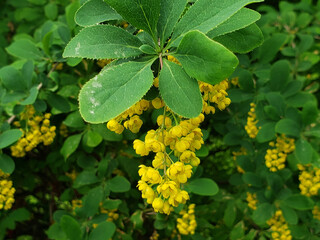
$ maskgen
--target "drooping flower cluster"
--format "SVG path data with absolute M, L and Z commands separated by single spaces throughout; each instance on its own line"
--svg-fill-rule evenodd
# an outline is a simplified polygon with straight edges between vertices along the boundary
M 214 106 L 218 107 L 221 111 L 223 110 L 230 105 L 231 101 L 228 97 L 227 98 L 228 94 L 226 91 L 228 88 L 228 82 L 229 81 L 225 80 L 219 83 L 220 84 L 213 85 L 199 81 L 199 85 L 203 100 L 203 107 L 202 112 L 208 114 L 212 113 L 213 114 L 214 114 L 216 110 Z
M 312 211 L 313 217 L 315 219 L 319 220 L 320 222 L 320 208 L 317 206 L 315 206 Z
M 13 185 L 13 184 L 11 180 L 9 180 L 9 176 L 11 175 L 4 173 L 1 169 L 0 172 L 0 210 L 7 210 L 11 209 L 13 204 L 15 200 L 14 199 L 15 188 L 11 186 Z
M 119 134 L 123 132 L 124 128 L 128 129 L 132 132 L 135 133 L 139 132 L 140 129 L 143 123 L 139 116 L 140 115 L 149 108 L 150 104 L 149 101 L 142 99 L 137 103 L 135 104 L 126 111 L 115 118 L 109 121 L 107 124 L 108 129 Z
M 107 214 L 108 216 L 107 220 L 106 221 L 112 222 L 117 220 L 119 218 L 119 214 L 117 213 L 117 209 L 108 210 L 103 207 L 103 203 L 101 201 L 100 204 L 100 213 L 103 214 Z M 94 228 L 95 228 L 99 225 L 95 223 L 91 226 Z
M 74 201 L 73 199 L 71 203 L 73 211 L 75 211 L 75 209 L 80 208 L 84 205 L 82 205 L 82 200 L 78 199 L 74 199 Z
M 267 167 L 268 167 L 270 171 L 275 172 L 284 168 L 285 168 L 285 162 L 288 154 L 294 151 L 295 149 L 295 140 L 291 138 L 286 137 L 283 133 L 282 135 L 276 137 L 276 142 L 273 141 L 268 144 L 271 148 L 267 150 L 267 152 L 265 156 L 265 163 Z
M 20 120 L 25 124 L 25 130 L 21 128 L 19 129 L 23 132 L 23 136 L 19 139 L 17 143 L 11 147 L 12 156 L 17 157 L 25 157 L 26 153 L 31 151 L 35 148 L 41 143 L 45 145 L 49 145 L 53 142 L 56 135 L 55 130 L 56 132 L 56 126 L 50 126 L 50 120 L 51 114 L 49 113 L 44 114 L 44 116 L 35 115 L 35 110 L 32 105 L 29 105 L 25 113 L 21 114 Z M 15 121 L 14 124 L 17 127 L 21 127 L 21 123 L 19 121 Z
M 180 213 L 181 217 L 177 219 L 177 228 L 182 235 L 193 235 L 197 226 L 197 224 L 195 216 L 195 204 L 190 204 L 188 208 L 188 211 L 182 210 Z
M 152 205 L 155 211 L 161 213 L 170 214 L 172 207 L 177 207 L 180 203 L 184 203 L 190 198 L 186 191 L 181 189 L 181 185 L 187 182 L 192 173 L 192 167 L 198 166 L 200 162 L 199 158 L 195 154 L 195 150 L 200 149 L 203 142 L 201 129 L 199 127 L 200 123 L 204 120 L 203 114 L 196 118 L 185 120 L 180 119 L 171 112 L 171 117 L 177 121 L 173 126 L 170 116 L 160 115 L 157 120 L 159 127 L 157 130 L 149 130 L 144 141 L 136 139 L 133 144 L 136 153 L 142 156 L 146 156 L 153 152 L 155 156 L 152 162 L 152 167 L 148 167 L 144 165 L 140 165 L 139 174 L 142 178 L 138 183 L 138 188 L 142 193 L 142 197 L 146 199 L 148 203 Z M 174 162 L 169 155 L 173 154 L 178 160 Z M 167 149 L 170 149 L 170 153 L 167 153 Z
M 312 196 L 318 195 L 318 192 L 320 188 L 320 169 L 316 167 L 314 167 L 309 164 L 308 164 L 304 166 L 300 164 L 299 163 L 298 167 L 301 172 L 299 176 L 299 180 L 300 182 L 299 186 L 301 193 L 302 194 L 309 197 Z
M 267 223 L 271 228 L 272 234 L 271 234 L 273 240 L 290 240 L 292 239 L 291 232 L 288 227 L 288 225 L 285 220 L 284 218 L 281 210 L 277 210 L 275 214 L 272 218 L 267 221 Z
M 255 107 L 256 107 L 255 103 L 250 103 L 250 111 L 248 112 L 247 123 L 245 127 L 245 129 L 250 138 L 256 138 L 257 135 L 259 131 L 259 128 L 256 126 L 258 122 L 255 111 Z
M 112 62 L 112 59 L 101 59 L 97 61 L 97 65 L 101 68 L 103 68 L 107 65 Z
M 59 133 L 61 136 L 66 137 L 68 136 L 68 129 L 66 125 L 65 124 L 61 124 L 59 128 Z
M 253 194 L 249 192 L 247 192 L 247 196 L 246 200 L 248 203 L 248 205 L 251 209 L 256 210 L 257 208 L 257 206 L 256 206 L 258 202 L 256 193 Z

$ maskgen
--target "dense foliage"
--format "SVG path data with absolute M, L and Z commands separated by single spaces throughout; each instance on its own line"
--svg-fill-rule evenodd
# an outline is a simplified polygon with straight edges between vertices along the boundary
M 88 0 L 65 1 L 59 0 L 11 0 L 0 2 L 0 239 L 52 239 L 56 240 L 149 239 L 244 239 L 304 239 L 313 240 L 320 239 L 320 171 L 319 148 L 320 131 L 318 106 L 319 90 L 319 65 L 320 3 L 304 0 L 293 3 L 282 1 L 272 6 L 257 0 L 199 0 L 195 1 L 179 0 Z M 255 11 L 246 6 L 253 2 Z

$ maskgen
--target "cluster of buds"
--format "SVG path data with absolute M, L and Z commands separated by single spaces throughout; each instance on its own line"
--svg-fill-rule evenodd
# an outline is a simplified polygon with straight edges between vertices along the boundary
M 245 127 L 245 129 L 250 138 L 256 138 L 257 135 L 259 131 L 259 128 L 257 126 L 258 121 L 256 116 L 255 109 L 256 106 L 255 103 L 250 103 L 250 111 L 248 112 L 247 123 Z
M 285 162 L 288 154 L 294 151 L 295 149 L 295 140 L 287 137 L 283 134 L 276 138 L 276 142 L 273 141 L 268 144 L 271 148 L 267 150 L 267 152 L 265 156 L 265 163 L 267 167 L 268 167 L 270 171 L 275 172 L 277 171 L 285 168 Z
M 247 196 L 246 200 L 248 203 L 248 207 L 252 209 L 252 210 L 256 210 L 257 208 L 257 204 L 258 202 L 256 193 L 253 193 L 253 194 L 249 192 L 247 192 Z
M 0 170 L 0 210 L 7 210 L 11 209 L 13 204 L 15 200 L 14 199 L 15 188 L 11 186 L 13 185 L 13 184 L 11 180 L 9 180 L 9 174 L 7 174 Z
M 179 213 L 181 217 L 177 219 L 177 228 L 182 235 L 193 235 L 197 226 L 197 224 L 195 216 L 195 204 L 190 204 L 187 211 L 183 210 Z
M 289 229 L 288 225 L 285 220 L 283 216 L 283 214 L 281 210 L 277 210 L 275 214 L 272 218 L 267 221 L 267 223 L 271 228 L 272 233 L 271 234 L 273 240 L 290 240 L 292 239 L 291 232 Z
M 318 195 L 318 192 L 320 188 L 320 169 L 316 167 L 314 167 L 310 164 L 304 165 L 299 164 L 298 167 L 301 172 L 299 176 L 299 180 L 300 182 L 299 187 L 301 191 L 301 195 L 302 194 L 309 197 Z

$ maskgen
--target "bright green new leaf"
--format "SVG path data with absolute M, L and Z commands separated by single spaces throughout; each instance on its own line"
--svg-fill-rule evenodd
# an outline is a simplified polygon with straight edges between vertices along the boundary
M 125 111 L 142 98 L 150 88 L 153 82 L 153 74 L 150 67 L 152 62 L 128 62 L 111 67 L 102 72 L 87 83 L 82 89 L 79 96 L 80 112 L 85 121 L 92 123 L 102 123 L 110 120 Z
M 124 58 L 141 55 L 143 53 L 138 49 L 142 44 L 140 40 L 135 36 L 124 30 L 124 29 L 109 25 L 98 25 L 85 28 L 69 42 L 64 51 L 63 57 L 77 57 L 97 59 Z
M 182 18 L 175 28 L 174 33 L 172 39 L 175 39 L 185 33 L 191 30 L 198 30 L 204 33 L 206 33 L 213 29 L 227 20 L 241 9 L 241 8 L 250 3 L 256 2 L 260 2 L 263 0 L 226 0 L 222 1 L 218 0 L 197 0 L 194 4 L 187 12 Z
M 126 20 L 138 29 L 142 29 L 146 31 L 152 35 L 154 40 L 158 39 L 156 35 L 156 30 L 160 12 L 160 0 L 121 0 L 123 1 L 115 0 L 103 0 L 106 2 L 122 16 Z
M 116 230 L 116 227 L 114 223 L 112 222 L 104 221 L 106 222 L 99 223 L 99 225 L 91 232 L 89 236 L 89 240 L 103 240 L 112 239 L 112 237 Z
M 204 34 L 198 31 L 191 31 L 185 35 L 181 41 L 179 46 L 175 54 L 173 54 L 181 63 L 184 69 L 188 74 L 190 76 L 198 80 L 206 82 L 212 84 L 216 84 L 230 76 L 233 72 L 238 64 L 238 60 L 236 56 L 222 45 L 214 41 L 209 38 Z
M 22 137 L 22 131 L 18 129 L 9 129 L 11 130 L 4 131 L 4 132 L 0 134 L 0 149 L 2 149 L 9 146 L 19 140 L 20 137 Z
M 280 60 L 278 61 L 272 65 L 270 75 L 270 79 L 269 83 L 271 90 L 276 91 L 280 91 L 284 89 L 285 88 L 288 81 L 289 80 L 290 68 L 289 62 L 286 60 Z
M 125 177 L 121 176 L 117 176 L 108 181 L 108 185 L 111 191 L 114 192 L 118 193 L 119 192 L 126 192 L 130 190 L 131 185 L 130 183 Z
M 66 15 L 66 19 L 69 29 L 74 29 L 76 27 L 75 18 L 76 11 L 78 10 L 80 6 L 80 2 L 79 1 L 75 1 L 71 3 L 65 8 Z
M 299 137 L 300 133 L 300 127 L 298 124 L 298 123 L 291 119 L 282 119 L 276 124 L 275 131 L 278 133 L 284 134 L 295 137 Z
M 121 16 L 117 13 L 109 6 L 102 0 L 90 0 L 86 2 L 77 10 L 75 17 L 75 20 L 77 24 L 84 27 L 94 25 L 105 21 L 112 20 L 116 20 L 121 19 Z
M 97 132 L 89 130 L 90 131 L 86 132 L 83 138 L 83 142 L 87 145 L 85 146 L 91 147 L 95 147 L 99 145 L 102 141 L 103 139 L 101 135 Z
M 261 15 L 257 12 L 253 10 L 246 8 L 244 8 L 240 10 L 226 21 L 209 32 L 207 33 L 207 37 L 214 38 L 218 36 L 233 32 L 237 30 L 242 29 L 254 23 L 258 20 L 260 19 Z
M 67 236 L 69 240 L 78 240 L 82 238 L 82 232 L 81 234 L 80 224 L 72 217 L 68 215 L 63 215 L 60 221 L 60 226 Z
M 260 29 L 256 24 L 253 24 L 245 28 L 237 30 L 237 31 L 216 37 L 212 40 L 214 40 L 220 43 L 233 52 L 240 53 L 244 54 L 245 53 L 249 52 L 256 48 L 262 44 L 264 39 L 263 35 Z
M 196 80 L 189 77 L 183 69 L 177 64 L 168 61 L 164 59 L 163 65 L 163 69 L 161 71 L 159 79 L 159 85 L 160 93 L 164 101 L 169 108 L 177 114 L 187 118 L 192 118 L 196 117 L 201 113 L 202 107 L 202 100 L 198 84 Z
M 301 164 L 307 164 L 311 162 L 312 161 L 312 157 L 314 150 L 310 143 L 307 143 L 309 142 L 301 138 L 295 143 L 295 155 L 297 159 L 298 159 Z
M 63 145 L 60 151 L 60 152 L 63 156 L 65 160 L 76 150 L 80 142 L 82 135 L 83 134 L 76 134 L 78 135 L 73 135 L 69 137 L 65 140 Z
M 9 156 L 5 154 L 0 154 L 0 170 L 1 170 L 5 173 L 10 174 L 14 171 L 15 167 L 15 163 L 10 156 Z
M 188 186 L 191 192 L 198 195 L 207 196 L 213 196 L 218 193 L 219 189 L 217 184 L 211 179 L 207 178 L 199 178 L 189 182 Z
M 157 30 L 158 28 L 158 34 L 160 38 L 160 42 L 162 46 L 165 42 L 171 35 L 172 32 L 174 28 L 185 8 L 187 3 L 187 0 L 174 0 L 176 1 L 168 0 L 162 0 L 161 2 L 160 15 Z
M 310 198 L 306 196 L 298 194 L 293 194 L 295 195 L 292 195 L 283 202 L 289 207 L 294 208 L 292 209 L 303 210 L 308 210 L 312 209 L 314 205 L 314 201 Z
M 6 51 L 11 55 L 20 58 L 24 59 L 40 61 L 42 57 L 42 53 L 40 51 L 33 42 L 27 39 L 20 39 L 18 40 L 13 42 L 10 46 L 6 48 Z
M 19 103 L 22 105 L 28 105 L 32 104 L 36 101 L 38 94 L 39 91 L 37 86 L 35 86 L 31 88 L 29 92 L 29 96 L 21 102 Z

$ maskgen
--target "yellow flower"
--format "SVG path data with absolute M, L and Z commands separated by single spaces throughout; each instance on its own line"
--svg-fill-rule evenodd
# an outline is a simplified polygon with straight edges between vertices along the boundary
M 181 235 L 193 235 L 197 226 L 197 224 L 194 212 L 195 206 L 195 204 L 190 204 L 187 212 L 184 210 L 181 211 L 180 214 L 181 217 L 177 219 L 177 227 Z

